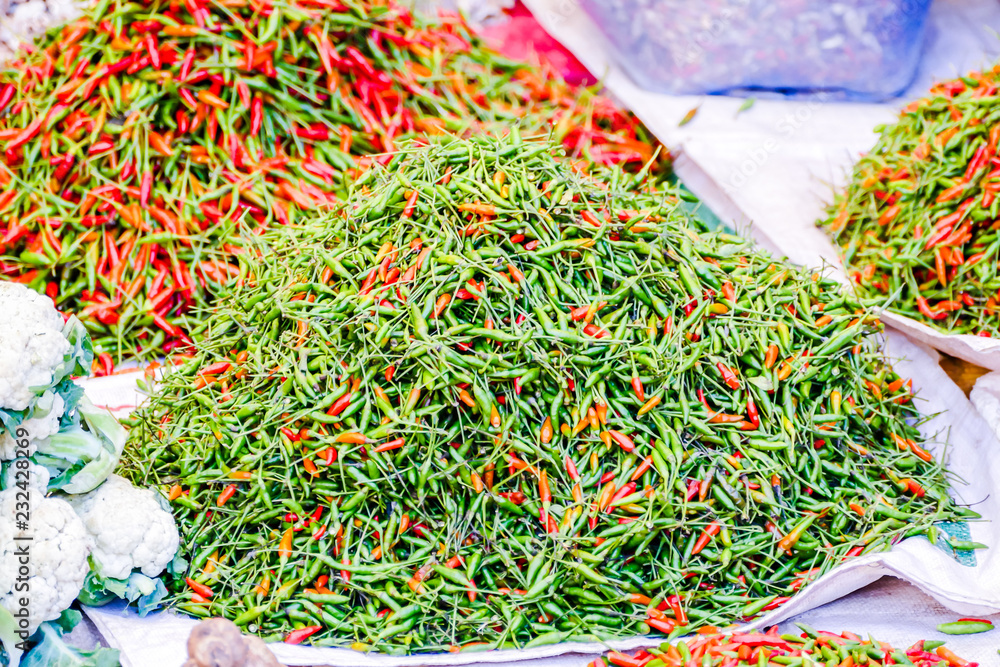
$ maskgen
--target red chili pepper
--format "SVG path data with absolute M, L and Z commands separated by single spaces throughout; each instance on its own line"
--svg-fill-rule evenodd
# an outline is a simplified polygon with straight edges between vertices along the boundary
M 644 402 L 645 398 L 643 386 L 641 380 L 637 375 L 633 375 L 631 379 L 631 385 L 633 390 L 640 402 Z
M 740 389 L 740 384 L 734 371 L 721 362 L 717 362 L 717 367 L 721 375 L 723 380 L 731 389 L 736 390 Z
M 735 304 L 736 300 L 735 295 L 735 290 L 733 285 L 730 281 L 725 281 L 722 286 L 722 294 L 725 300 L 731 303 Z
M 948 315 L 948 311 L 936 311 L 932 310 L 925 297 L 919 296 L 916 299 L 919 312 L 926 317 L 933 320 L 938 320 L 946 318 Z
M 152 313 L 152 318 L 157 327 L 161 329 L 168 335 L 175 338 L 180 338 L 183 332 L 178 328 L 171 324 L 160 315 L 156 313 Z
M 372 269 L 367 276 L 363 282 L 360 289 L 360 294 L 365 295 L 371 290 L 378 275 L 377 269 Z
M 37 135 L 46 119 L 46 116 L 37 116 L 31 123 L 6 144 L 5 151 L 11 151 L 16 148 L 25 144 Z
M 319 124 L 313 124 L 312 126 L 305 128 L 295 128 L 294 132 L 295 135 L 305 139 L 317 141 L 327 141 L 329 138 L 329 130 L 326 126 Z
M 590 210 L 584 210 L 581 214 L 582 219 L 590 224 L 595 227 L 600 227 L 602 223 L 598 217 Z
M 149 57 L 151 63 L 155 69 L 159 70 L 161 66 L 161 62 L 157 39 L 154 35 L 147 33 L 144 37 L 143 42 Z
M 402 448 L 405 442 L 403 438 L 398 438 L 386 442 L 376 447 L 371 451 L 379 453 L 396 449 Z
M 178 89 L 178 94 L 182 101 L 192 110 L 196 110 L 198 107 L 198 103 L 193 94 L 188 88 L 182 87 Z
M 113 360 L 110 354 L 106 352 L 103 352 L 98 355 L 98 359 L 101 366 L 101 375 L 105 376 L 109 376 L 113 374 L 114 368 Z
M 669 607 L 670 607 L 674 614 L 677 625 L 688 625 L 688 619 L 682 606 L 680 596 L 676 595 L 671 595 L 666 600 Z
M 331 416 L 337 416 L 342 412 L 350 405 L 352 393 L 349 392 L 340 398 L 327 410 L 327 414 Z
M 13 98 L 16 91 L 14 84 L 7 84 L 4 88 L 2 92 L 0 92 L 0 111 L 6 108 L 12 98 Z
M 969 163 L 963 178 L 963 180 L 967 182 L 971 181 L 976 172 L 985 165 L 987 157 L 987 146 L 980 146 Z
M 231 363 L 227 362 L 219 362 L 206 366 L 197 372 L 200 375 L 221 375 L 228 371 L 231 367 Z
M 212 589 L 205 585 L 200 583 L 189 577 L 186 577 L 185 581 L 188 587 L 195 593 L 207 599 L 211 598 L 213 595 Z
M 649 617 L 645 621 L 648 625 L 664 634 L 670 634 L 676 626 L 672 620 L 666 618 L 660 619 Z
M 130 180 L 135 173 L 134 169 L 135 165 L 132 160 L 126 160 L 121 163 L 119 174 L 120 181 L 124 183 Z
M 571 458 L 567 455 L 564 462 L 567 473 L 572 480 L 576 481 L 580 481 L 580 476 L 577 468 L 575 464 Z
M 250 137 L 257 137 L 262 126 L 263 116 L 263 102 L 261 98 L 257 96 L 253 96 L 250 107 L 251 111 L 251 119 L 249 133 Z
M 607 656 L 608 660 L 617 667 L 642 667 L 646 661 L 634 658 L 618 651 L 610 651 Z
M 112 76 L 128 69 L 136 61 L 137 53 L 131 53 L 113 63 L 107 64 L 95 70 L 94 74 L 99 79 L 105 76 Z M 71 78 L 75 79 L 83 75 L 87 63 L 86 59 L 82 59 L 83 67 L 78 64 L 76 68 L 72 73 Z M 61 96 L 68 100 L 72 95 L 70 95 Z
M 402 213 L 402 217 L 407 218 L 411 218 L 415 209 L 416 203 L 419 193 L 418 189 L 414 189 L 407 199 L 406 204 Z
M 316 625 L 312 626 L 308 626 L 289 632 L 284 643 L 296 645 L 301 643 L 306 639 L 322 630 L 322 626 Z
M 620 489 L 614 493 L 609 502 L 607 508 L 609 510 L 616 505 L 619 501 L 635 492 L 636 488 L 636 482 L 628 482 Z
M 756 428 L 760 427 L 759 412 L 753 400 L 752 396 L 747 396 L 747 412 L 750 423 Z
M 140 204 L 143 208 L 147 208 L 152 188 L 153 176 L 151 171 L 147 170 L 142 175 L 140 186 L 140 197 L 139 195 Z
M 635 448 L 634 441 L 626 435 L 616 430 L 610 429 L 607 432 L 611 437 L 621 448 L 627 452 L 632 452 Z

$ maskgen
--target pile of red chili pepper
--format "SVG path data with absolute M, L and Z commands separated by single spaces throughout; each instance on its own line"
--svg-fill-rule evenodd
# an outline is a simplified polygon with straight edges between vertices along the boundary
M 817 630 L 799 623 L 802 634 L 780 634 L 776 625 L 766 632 L 722 634 L 712 627 L 695 637 L 675 644 L 664 643 L 658 648 L 641 650 L 631 655 L 615 651 L 590 663 L 588 667 L 682 667 L 694 665 L 701 667 L 743 667 L 777 665 L 792 667 L 808 667 L 815 665 L 850 667 L 865 665 L 872 667 L 907 665 L 911 667 L 977 667 L 978 663 L 969 662 L 944 646 L 944 642 L 921 640 L 905 650 L 871 639 L 866 640 L 851 632 L 834 633 Z
M 654 157 L 653 142 L 634 118 L 605 99 L 482 49 L 457 17 L 430 23 L 397 7 L 375 2 L 340 3 L 336 0 L 205 0 L 121 2 L 101 1 L 76 22 L 52 30 L 0 73 L 0 277 L 26 283 L 52 297 L 60 308 L 81 316 L 104 358 L 157 357 L 188 341 L 189 312 L 236 272 L 237 230 L 293 221 L 299 212 L 333 205 L 360 165 L 356 157 L 391 151 L 399 137 L 520 125 L 523 132 L 553 132 L 573 155 L 588 162 L 628 164 L 637 169 Z
M 908 384 L 884 362 L 871 335 L 881 326 L 864 304 L 819 275 L 774 259 L 737 236 L 705 230 L 687 211 L 681 190 L 649 191 L 645 177 L 607 168 L 586 174 L 552 155 L 552 144 L 522 141 L 515 130 L 509 137 L 443 138 L 397 151 L 390 162 L 365 172 L 342 210 L 245 239 L 239 277 L 193 329 L 193 357 L 164 377 L 150 403 L 132 416 L 125 471 L 136 483 L 160 487 L 172 503 L 189 571 L 169 582 L 176 608 L 197 616 L 222 615 L 269 639 L 401 652 L 532 646 L 571 640 L 595 641 L 654 632 L 676 636 L 708 624 L 724 626 L 777 607 L 808 583 L 852 556 L 884 550 L 905 537 L 927 537 L 949 551 L 982 548 L 949 535 L 938 523 L 977 515 L 952 503 L 943 466 L 922 446 Z
M 876 146 L 856 165 L 851 183 L 830 208 L 828 218 L 822 223 L 838 244 L 851 280 L 868 294 L 889 296 L 888 309 L 950 333 L 995 337 L 1000 331 L 1000 278 L 997 267 L 1000 250 L 1000 225 L 997 220 L 1000 209 L 1000 153 L 997 146 L 1000 139 L 1000 67 L 934 85 L 929 96 L 907 105 L 896 124 L 884 126 Z

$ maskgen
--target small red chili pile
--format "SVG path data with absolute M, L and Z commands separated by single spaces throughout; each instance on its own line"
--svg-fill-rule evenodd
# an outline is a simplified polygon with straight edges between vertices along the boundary
M 590 663 L 588 667 L 682 667 L 696 665 L 700 667 L 745 667 L 751 665 L 785 665 L 795 667 L 824 664 L 842 667 L 896 665 L 910 665 L 914 667 L 977 667 L 978 663 L 973 663 L 963 659 L 944 646 L 944 642 L 922 640 L 905 650 L 895 648 L 884 642 L 865 640 L 850 631 L 839 634 L 821 631 L 799 624 L 803 634 L 778 634 L 777 625 L 765 632 L 722 634 L 715 628 L 703 628 L 697 636 L 675 644 L 665 643 L 656 649 L 643 649 L 632 655 L 614 651 Z
M 551 74 L 503 58 L 479 46 L 460 19 L 450 16 L 432 24 L 399 8 L 376 2 L 340 3 L 334 0 L 184 0 L 113 3 L 103 0 L 76 22 L 50 31 L 0 75 L 0 276 L 46 292 L 63 309 L 78 314 L 92 333 L 98 351 L 122 357 L 156 357 L 188 343 L 189 312 L 238 272 L 232 256 L 240 251 L 237 226 L 261 230 L 273 223 L 291 223 L 299 211 L 334 206 L 348 183 L 366 163 L 356 158 L 391 151 L 401 136 L 499 130 L 518 122 L 523 133 L 553 131 L 573 158 L 639 167 L 654 157 L 654 144 L 635 119 L 602 97 L 574 89 Z
M 928 97 L 907 105 L 896 123 L 882 127 L 878 143 L 855 167 L 851 183 L 836 200 L 822 224 L 837 243 L 852 281 L 868 294 L 892 297 L 887 308 L 949 333 L 995 337 L 1000 331 L 1000 277 L 998 273 L 1000 194 L 1000 65 L 990 70 L 934 85 Z

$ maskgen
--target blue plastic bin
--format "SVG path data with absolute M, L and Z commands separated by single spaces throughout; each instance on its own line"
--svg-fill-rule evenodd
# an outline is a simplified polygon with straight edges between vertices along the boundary
M 913 79 L 919 59 L 930 0 L 581 0 L 582 6 L 612 42 L 621 65 L 639 85 L 649 90 L 674 94 L 753 94 L 765 90 L 792 95 L 817 95 L 863 101 L 879 101 L 900 94 Z

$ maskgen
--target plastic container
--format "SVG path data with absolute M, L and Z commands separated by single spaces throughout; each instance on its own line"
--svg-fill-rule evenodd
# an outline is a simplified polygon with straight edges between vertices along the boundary
M 930 0 L 581 0 L 582 6 L 612 42 L 621 65 L 640 86 L 653 91 L 675 94 L 756 94 L 761 91 L 873 102 L 900 94 L 913 79 L 919 58 Z

